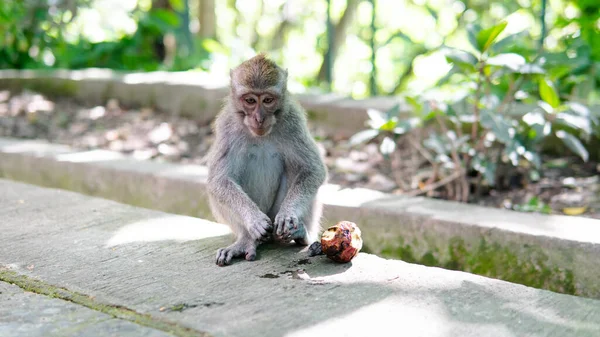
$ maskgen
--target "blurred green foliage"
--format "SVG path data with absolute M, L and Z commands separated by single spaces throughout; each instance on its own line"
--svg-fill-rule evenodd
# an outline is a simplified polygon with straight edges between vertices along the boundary
M 168 33 L 177 33 L 181 21 L 176 12 L 161 8 L 144 10 L 137 7 L 128 14 L 135 20 L 137 26 L 133 34 L 122 34 L 118 39 L 94 42 L 81 35 L 73 39 L 66 38 L 65 34 L 68 25 L 72 23 L 79 11 L 90 6 L 94 0 L 59 1 L 54 6 L 45 1 L 0 1 L 0 56 L 0 68 L 24 69 L 57 68 L 78 69 L 92 67 L 109 68 L 119 70 L 130 70 L 151 71 L 164 69 L 171 70 L 187 70 L 198 66 L 200 61 L 209 57 L 200 40 L 196 40 L 192 54 L 177 53 L 171 65 L 165 68 L 164 61 L 166 54 L 163 38 Z
M 123 0 L 127 5 L 117 8 L 118 1 L 78 0 L 24 0 L 0 2 L 0 68 L 67 68 L 104 67 L 122 70 L 180 70 L 201 69 L 225 78 L 229 69 L 256 52 L 265 51 L 289 70 L 295 92 L 314 88 L 330 88 L 335 92 L 361 98 L 374 94 L 384 95 L 417 94 L 436 85 L 452 66 L 446 60 L 445 49 L 450 48 L 472 51 L 467 27 L 476 23 L 488 27 L 506 19 L 507 27 L 499 37 L 504 44 L 496 46 L 507 53 L 514 52 L 529 60 L 536 56 L 553 67 L 550 75 L 563 99 L 568 97 L 590 103 L 599 101 L 600 71 L 600 4 L 596 0 L 492 0 L 298 0 L 214 1 L 216 40 L 189 36 L 205 23 L 199 21 L 200 0 Z M 112 30 L 99 22 L 89 22 L 90 9 L 117 28 L 116 33 L 93 38 L 85 31 L 91 28 L 102 31 Z M 326 53 L 335 45 L 331 71 L 333 79 L 331 86 L 323 86 Z M 172 56 L 165 50 L 164 37 L 169 34 L 175 35 L 177 47 Z M 329 17 L 334 33 L 326 31 Z M 538 53 L 542 39 L 544 43 L 543 54 Z M 168 8 L 153 5 L 167 2 Z M 542 8 L 543 1 L 548 2 L 543 14 Z M 510 41 L 503 39 L 516 33 Z M 500 85 L 494 90 L 507 90 Z M 116 15 L 123 12 L 125 17 Z

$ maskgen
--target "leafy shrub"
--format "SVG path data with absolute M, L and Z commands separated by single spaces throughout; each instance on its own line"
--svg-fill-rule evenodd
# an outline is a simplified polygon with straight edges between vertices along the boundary
M 469 39 L 473 52 L 448 48 L 446 59 L 453 65 L 452 71 L 439 83 L 448 87 L 461 89 L 463 94 L 456 98 L 444 101 L 423 97 L 405 97 L 415 114 L 411 118 L 401 119 L 399 105 L 385 112 L 369 110 L 369 128 L 354 135 L 350 140 L 350 144 L 354 145 L 376 139 L 381 141 L 380 150 L 384 155 L 390 155 L 396 148 L 398 138 L 416 128 L 427 128 L 433 130 L 419 145 L 419 149 L 433 168 L 434 178 L 429 180 L 429 185 L 420 187 L 424 191 L 445 187 L 452 191 L 450 198 L 463 201 L 468 201 L 472 191 L 479 191 L 483 185 L 489 187 L 498 186 L 501 180 L 518 172 L 525 172 L 530 179 L 539 179 L 542 146 L 553 139 L 562 142 L 564 146 L 585 161 L 589 159 L 588 151 L 582 142 L 590 139 L 599 124 L 598 118 L 585 105 L 564 99 L 556 89 L 556 84 L 565 74 L 558 69 L 571 69 L 567 62 L 549 62 L 525 43 L 515 44 L 516 40 L 525 38 L 523 34 L 510 35 L 499 41 L 498 37 L 507 24 L 503 22 L 486 30 L 476 25 L 469 27 Z M 518 106 L 529 107 L 524 113 L 517 110 Z

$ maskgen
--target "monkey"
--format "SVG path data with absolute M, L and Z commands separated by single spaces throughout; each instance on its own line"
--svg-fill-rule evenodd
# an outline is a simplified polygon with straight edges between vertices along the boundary
M 207 191 L 211 212 L 216 220 L 229 226 L 236 237 L 234 243 L 217 251 L 215 264 L 222 266 L 231 264 L 233 258 L 243 257 L 248 261 L 256 260 L 256 249 L 261 243 L 272 242 L 294 243 L 304 247 L 315 241 L 319 230 L 322 213 L 322 206 L 317 199 L 318 190 L 326 181 L 329 174 L 307 125 L 306 112 L 287 90 L 288 70 L 282 68 L 261 53 L 230 69 L 230 89 L 221 109 L 213 122 L 214 141 L 207 155 L 208 176 L 207 181 Z

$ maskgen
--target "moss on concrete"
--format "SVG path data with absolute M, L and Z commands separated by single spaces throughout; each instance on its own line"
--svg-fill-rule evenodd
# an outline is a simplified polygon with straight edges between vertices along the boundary
M 574 274 L 571 270 L 548 266 L 548 256 L 541 248 L 525 245 L 520 249 L 525 250 L 519 254 L 513 250 L 496 242 L 491 243 L 482 238 L 478 245 L 470 245 L 461 238 L 450 239 L 446 252 L 440 252 L 435 248 L 431 248 L 423 254 L 416 254 L 413 245 L 405 243 L 401 237 L 396 244 L 387 244 L 381 251 L 380 256 L 400 259 L 407 262 L 468 272 L 488 277 L 495 278 L 536 288 L 574 295 L 580 295 L 575 286 Z
M 28 89 L 38 92 L 42 93 L 51 97 L 72 97 L 76 95 L 78 89 L 77 86 L 77 82 L 72 80 L 47 78 L 42 77 L 34 80 L 22 80 L 22 87 Z
M 211 335 L 205 332 L 195 330 L 167 320 L 152 316 L 148 314 L 142 314 L 126 307 L 115 305 L 100 302 L 90 296 L 72 291 L 61 287 L 57 287 L 12 271 L 4 269 L 0 269 L 0 281 L 6 282 L 17 286 L 24 290 L 38 294 L 67 301 L 84 306 L 93 310 L 104 313 L 118 319 L 126 320 L 140 325 L 170 333 L 176 336 L 189 337 L 195 336 L 202 337 L 210 337 Z
M 320 121 L 324 120 L 323 116 L 315 111 L 313 110 L 308 110 L 306 111 L 307 119 L 311 122 Z

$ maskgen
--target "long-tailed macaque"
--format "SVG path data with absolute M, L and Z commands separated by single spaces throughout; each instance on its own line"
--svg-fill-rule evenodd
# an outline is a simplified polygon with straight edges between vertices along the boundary
M 315 241 L 318 233 L 322 209 L 316 198 L 319 187 L 327 180 L 327 171 L 315 143 L 308 130 L 305 110 L 291 97 L 287 89 L 287 72 L 260 53 L 230 71 L 231 83 L 230 93 L 214 124 L 215 141 L 211 148 L 208 158 L 209 173 L 208 182 L 209 201 L 213 215 L 217 220 L 230 226 L 236 237 L 236 241 L 228 247 L 219 249 L 216 258 L 216 263 L 220 266 L 229 265 L 233 257 L 243 257 L 250 262 L 256 258 L 256 248 L 262 242 L 273 240 L 308 245 Z

